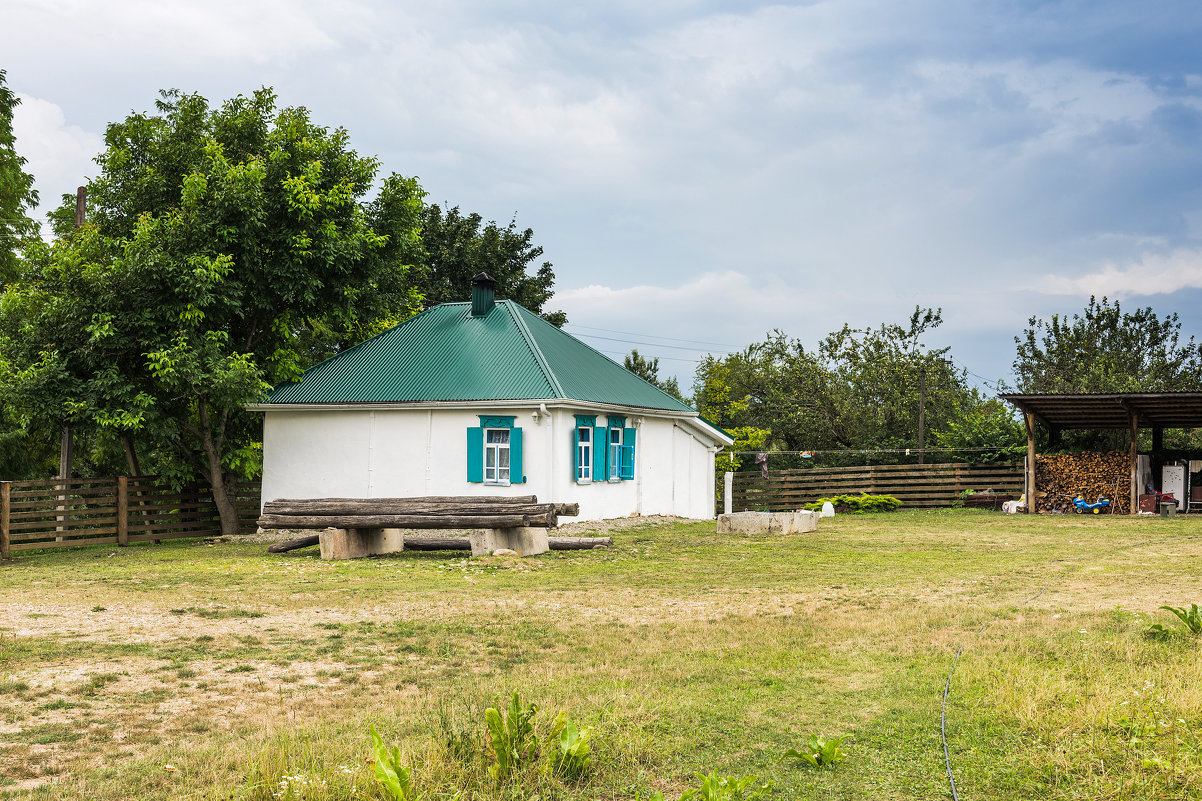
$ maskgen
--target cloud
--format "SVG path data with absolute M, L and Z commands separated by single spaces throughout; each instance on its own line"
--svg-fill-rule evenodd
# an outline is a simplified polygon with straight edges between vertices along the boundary
M 84 184 L 87 177 L 98 172 L 92 158 L 102 150 L 103 141 L 101 136 L 67 123 L 63 110 L 52 102 L 17 92 L 17 96 L 21 102 L 15 109 L 12 122 L 18 153 L 27 159 L 25 170 L 35 178 L 35 188 L 40 194 L 40 211 L 44 213 L 57 208 L 60 194 L 74 194 L 76 187 Z
M 1202 249 L 1178 249 L 1166 255 L 1146 254 L 1137 262 L 1124 265 L 1107 264 L 1097 271 L 1078 277 L 1050 275 L 1037 286 L 1041 292 L 1056 295 L 1091 295 L 1115 298 L 1170 294 L 1186 289 L 1202 289 Z

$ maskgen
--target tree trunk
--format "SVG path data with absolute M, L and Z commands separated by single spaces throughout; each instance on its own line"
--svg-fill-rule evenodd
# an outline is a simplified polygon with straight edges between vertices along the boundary
M 227 477 L 222 464 L 221 455 L 215 441 L 214 434 L 210 421 L 206 402 L 201 398 L 197 405 L 200 438 L 206 459 L 207 468 L 205 472 L 209 479 L 214 501 L 219 515 L 222 536 L 233 536 L 239 534 L 239 523 L 236 505 L 233 500 L 234 482 Z

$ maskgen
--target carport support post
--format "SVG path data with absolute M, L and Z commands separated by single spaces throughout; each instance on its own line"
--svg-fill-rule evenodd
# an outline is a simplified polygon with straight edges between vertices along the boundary
M 1138 512 L 1138 455 L 1137 451 L 1138 439 L 1138 428 L 1139 416 L 1137 411 L 1128 408 L 1128 417 L 1130 432 L 1129 461 L 1130 479 L 1130 502 L 1129 513 L 1135 516 Z
M 10 558 L 10 535 L 11 493 L 11 482 L 3 480 L 0 484 L 0 559 L 6 560 Z
M 1027 493 L 1026 502 L 1027 514 L 1035 514 L 1036 496 L 1036 472 L 1035 467 L 1036 463 L 1035 444 L 1035 417 L 1033 413 L 1024 412 L 1024 417 L 1027 436 L 1026 481 Z

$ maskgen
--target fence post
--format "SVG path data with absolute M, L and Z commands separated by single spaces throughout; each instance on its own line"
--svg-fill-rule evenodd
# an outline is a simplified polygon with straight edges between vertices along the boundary
M 117 546 L 128 546 L 129 504 L 128 477 L 120 476 L 117 480 Z
M 732 513 L 733 497 L 733 485 L 734 473 L 729 471 L 724 473 L 724 511 L 727 515 Z
M 0 486 L 0 559 L 6 560 L 10 559 L 10 523 L 11 501 L 11 481 L 1 481 Z

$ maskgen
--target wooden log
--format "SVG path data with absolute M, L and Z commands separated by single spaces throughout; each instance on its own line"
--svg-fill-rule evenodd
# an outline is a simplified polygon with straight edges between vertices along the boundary
M 549 539 L 549 542 L 551 550 L 587 550 L 599 545 L 608 546 L 613 546 L 613 537 L 554 537 Z
M 534 525 L 555 525 L 552 512 L 545 515 L 508 515 L 504 514 L 454 515 L 276 515 L 263 514 L 257 521 L 258 527 L 275 529 L 346 528 L 428 528 L 437 529 L 512 528 Z
M 377 498 L 349 498 L 341 497 L 302 499 L 274 499 L 266 503 L 264 509 L 276 505 L 300 506 L 314 504 L 337 504 L 342 503 L 375 505 L 380 504 L 458 504 L 482 506 L 534 504 L 538 502 L 536 495 L 526 496 L 436 496 Z
M 466 537 L 406 537 L 404 544 L 405 550 L 410 551 L 470 550 L 470 540 Z M 553 537 L 548 539 L 551 550 L 587 550 L 599 545 L 612 546 L 613 537 Z M 312 535 L 270 545 L 267 550 L 270 553 L 281 553 L 303 548 L 319 545 L 319 536 Z
M 538 515 L 553 512 L 559 515 L 561 506 L 565 508 L 563 514 L 578 515 L 578 504 L 539 504 L 533 503 L 511 504 L 468 504 L 437 502 L 433 503 L 376 499 L 342 499 L 344 500 L 313 502 L 279 501 L 268 502 L 263 509 L 264 514 L 288 516 L 295 515 L 305 516 L 394 515 L 438 515 L 523 514 Z
M 312 535 L 276 543 L 269 545 L 267 549 L 268 553 L 281 553 L 312 546 L 319 545 L 319 535 Z
M 555 506 L 556 514 L 563 516 L 579 516 L 579 503 L 557 503 Z

